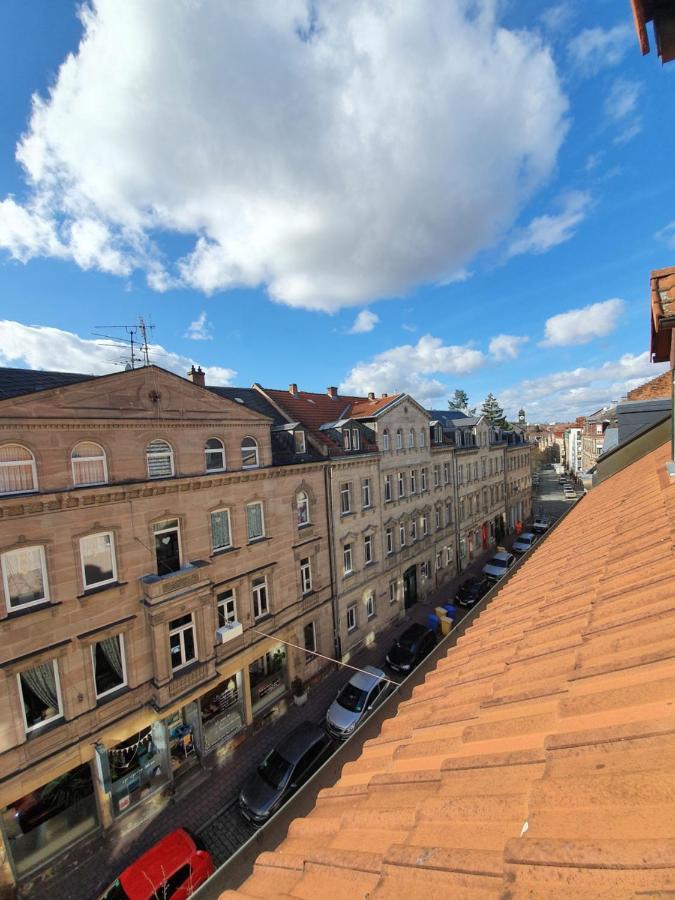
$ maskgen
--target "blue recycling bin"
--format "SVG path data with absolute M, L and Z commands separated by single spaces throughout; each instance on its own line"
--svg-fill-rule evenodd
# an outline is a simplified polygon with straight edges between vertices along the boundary
M 460 616 L 460 609 L 449 603 L 445 603 L 441 605 L 446 611 L 448 616 L 455 622 Z
M 427 626 L 436 633 L 440 627 L 440 619 L 436 614 L 431 613 L 427 615 Z

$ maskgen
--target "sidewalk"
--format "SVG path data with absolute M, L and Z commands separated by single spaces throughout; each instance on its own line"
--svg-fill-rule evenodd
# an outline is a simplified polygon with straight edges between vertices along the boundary
M 130 863 L 172 830 L 181 826 L 196 834 L 233 802 L 246 778 L 274 746 L 303 720 L 321 722 L 328 707 L 341 687 L 353 673 L 348 669 L 335 667 L 325 678 L 311 688 L 306 704 L 302 707 L 290 706 L 288 712 L 262 729 L 225 756 L 214 753 L 204 760 L 205 771 L 191 790 L 175 795 L 159 813 L 154 814 L 151 801 L 147 802 L 146 818 L 122 837 L 113 830 L 93 837 L 78 845 L 28 882 L 21 885 L 17 896 L 24 898 L 40 898 L 49 896 L 50 900 L 88 900 L 109 883 Z M 456 588 L 468 575 L 476 573 L 493 552 L 493 547 L 471 563 L 463 572 L 406 611 L 404 619 L 378 634 L 376 641 L 356 653 L 349 663 L 359 667 L 369 664 L 381 666 L 386 652 L 395 638 L 413 622 L 426 623 L 426 617 L 435 606 L 454 597 Z M 502 546 L 510 546 L 515 536 L 508 536 Z

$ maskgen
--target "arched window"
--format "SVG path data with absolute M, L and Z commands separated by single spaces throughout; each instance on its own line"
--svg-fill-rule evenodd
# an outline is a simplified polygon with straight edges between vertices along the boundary
M 403 449 L 403 433 L 401 429 L 397 429 L 396 436 L 396 449 Z
M 89 485 L 106 483 L 108 479 L 106 455 L 102 447 L 95 442 L 83 441 L 75 445 L 71 453 L 71 459 L 74 485 Z
M 224 447 L 222 441 L 216 438 L 210 438 L 205 443 L 205 463 L 206 471 L 221 471 L 225 469 L 226 465 Z
M 413 428 L 411 428 L 409 432 L 408 445 L 409 448 L 414 448 L 415 442 L 415 433 Z
M 384 429 L 382 439 L 382 448 L 385 452 L 389 450 L 389 431 L 386 429 Z
M 0 447 L 0 494 L 19 493 L 37 490 L 37 476 L 35 460 L 31 451 L 19 444 L 7 444 Z
M 298 527 L 309 524 L 310 520 L 310 509 L 308 496 L 305 491 L 300 491 L 296 496 L 297 520 Z
M 249 468 L 258 467 L 259 463 L 258 450 L 257 442 L 251 437 L 245 437 L 242 441 L 241 445 L 242 463 L 242 468 Z
M 152 479 L 156 478 L 169 477 L 174 476 L 174 464 L 173 451 L 171 445 L 167 442 L 161 439 L 155 439 L 148 444 L 146 450 L 148 477 Z

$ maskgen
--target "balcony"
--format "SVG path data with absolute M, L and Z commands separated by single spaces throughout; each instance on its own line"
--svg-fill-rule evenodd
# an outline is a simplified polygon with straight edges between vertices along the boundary
M 208 573 L 209 562 L 201 560 L 195 560 L 175 572 L 160 576 L 155 574 L 150 574 L 143 576 L 139 579 L 141 584 L 145 603 L 149 605 L 157 604 L 187 591 L 192 591 L 206 584 L 209 580 Z

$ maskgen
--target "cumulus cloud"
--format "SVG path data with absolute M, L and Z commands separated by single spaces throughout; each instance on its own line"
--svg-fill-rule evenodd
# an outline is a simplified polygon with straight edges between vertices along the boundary
M 485 357 L 483 353 L 468 346 L 444 345 L 441 339 L 428 334 L 421 337 L 416 345 L 402 345 L 379 353 L 369 362 L 361 362 L 351 369 L 340 387 L 344 393 L 366 394 L 370 391 L 393 393 L 398 391 L 411 393 L 419 402 L 426 403 L 438 397 L 448 394 L 449 388 L 438 379 L 427 377 L 431 375 L 466 374 L 475 370 L 485 363 Z
M 609 361 L 596 368 L 587 367 L 553 373 L 537 379 L 523 381 L 516 385 L 500 392 L 500 399 L 507 415 L 513 417 L 521 406 L 526 410 L 529 422 L 572 421 L 579 415 L 587 415 L 623 397 L 628 391 L 667 370 L 668 364 L 656 365 L 650 362 L 650 353 L 646 351 L 640 354 L 625 354 L 615 361 Z
M 584 191 L 569 191 L 557 200 L 561 211 L 555 215 L 548 214 L 534 218 L 515 238 L 508 247 L 507 254 L 510 257 L 527 253 L 542 254 L 554 247 L 569 240 L 574 236 L 577 226 L 585 219 L 592 204 L 591 194 Z
M 399 296 L 420 282 L 443 283 L 463 272 L 468 261 L 480 250 L 501 240 L 525 203 L 550 175 L 567 128 L 567 105 L 550 52 L 535 33 L 502 27 L 494 0 L 400 0 L 351 3 L 252 0 L 242 3 L 86 0 L 81 9 L 83 36 L 76 52 L 66 57 L 47 96 L 34 96 L 30 123 L 16 150 L 28 184 L 23 204 L 8 196 L 0 208 L 0 244 L 17 260 L 45 254 L 72 259 L 80 266 L 126 275 L 130 269 L 142 269 L 154 290 L 184 285 L 209 293 L 239 286 L 265 286 L 272 299 L 295 307 L 331 310 L 385 296 Z M 183 258 L 171 257 L 161 236 L 176 233 L 195 242 Z
M 626 23 L 620 23 L 608 29 L 597 27 L 585 29 L 575 36 L 568 44 L 568 51 L 572 64 L 580 75 L 587 77 L 593 76 L 602 70 L 620 63 L 634 40 L 634 34 L 631 27 Z
M 32 326 L 9 320 L 2 320 L 0 324 L 0 365 L 24 366 L 31 369 L 43 369 L 99 375 L 120 371 L 123 365 L 124 348 L 112 346 L 108 339 L 84 339 L 73 333 L 49 326 Z M 170 351 L 158 344 L 150 344 L 149 349 L 150 362 L 183 376 L 189 371 L 192 365 L 199 365 L 195 360 Z M 237 374 L 233 369 L 216 366 L 203 366 L 208 385 L 230 385 Z
M 379 317 L 374 313 L 369 310 L 362 310 L 357 316 L 349 332 L 351 334 L 356 334 L 371 332 L 379 322 Z
M 492 338 L 489 343 L 489 352 L 496 360 L 501 361 L 517 358 L 520 352 L 521 346 L 529 341 L 529 336 L 520 336 L 501 334 Z
M 555 34 L 563 32 L 567 30 L 576 16 L 576 12 L 571 6 L 569 2 L 562 2 L 547 8 L 539 15 L 539 20 L 545 29 L 550 32 Z
M 211 332 L 211 326 L 207 319 L 206 311 L 202 311 L 197 318 L 197 319 L 190 323 L 184 336 L 192 340 L 212 340 L 213 336 Z
M 579 309 L 556 315 L 546 320 L 545 327 L 545 338 L 538 346 L 564 346 L 584 344 L 589 342 L 596 338 L 606 336 L 616 328 L 617 322 L 625 307 L 624 300 L 617 298 L 613 298 L 606 301 L 595 303 Z
M 642 120 L 638 113 L 638 102 L 642 88 L 641 83 L 620 78 L 612 83 L 604 105 L 606 115 L 609 120 L 620 127 L 620 131 L 615 139 L 615 143 L 626 143 L 638 134 L 642 128 Z

